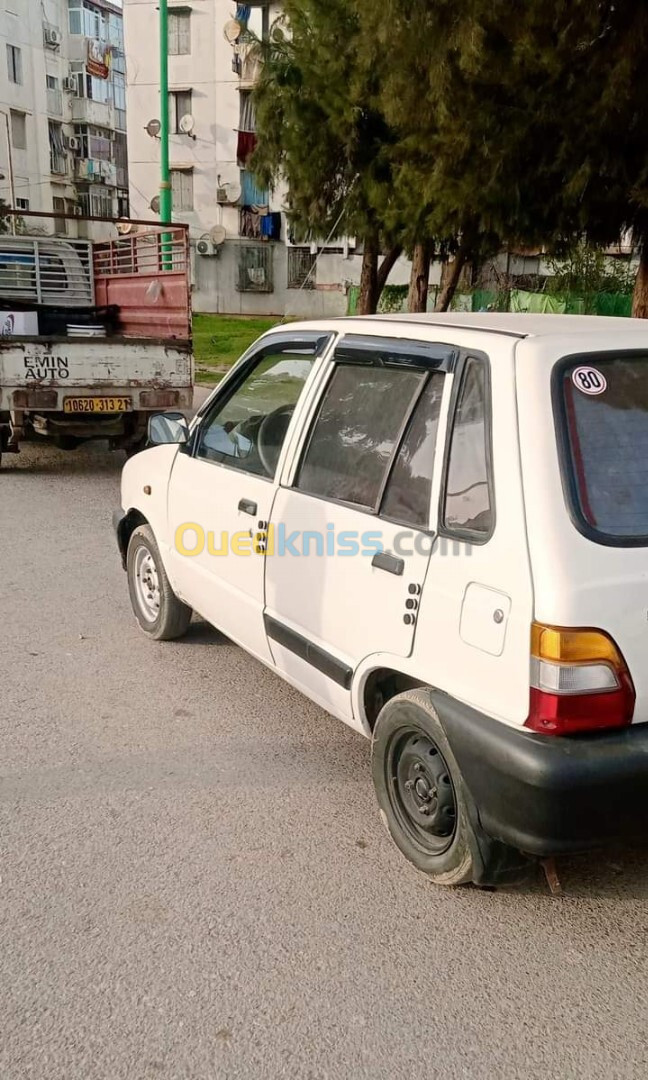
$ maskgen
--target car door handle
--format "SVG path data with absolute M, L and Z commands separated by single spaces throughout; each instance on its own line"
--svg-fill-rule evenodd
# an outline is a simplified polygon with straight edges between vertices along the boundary
M 240 499 L 238 506 L 239 511 L 241 511 L 252 516 L 256 516 L 258 510 L 256 502 L 246 499 Z
M 372 566 L 398 576 L 402 575 L 404 571 L 404 560 L 385 552 L 377 552 L 372 559 Z

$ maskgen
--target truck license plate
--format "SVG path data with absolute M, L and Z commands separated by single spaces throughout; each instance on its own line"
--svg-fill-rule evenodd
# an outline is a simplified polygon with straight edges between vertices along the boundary
M 116 413 L 129 411 L 132 407 L 132 399 L 128 397 L 66 397 L 63 402 L 64 412 L 77 414 L 86 413 Z

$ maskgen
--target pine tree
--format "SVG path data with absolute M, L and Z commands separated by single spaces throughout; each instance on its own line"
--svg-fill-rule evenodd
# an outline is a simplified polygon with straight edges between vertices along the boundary
M 408 4 L 384 0 L 379 10 L 370 5 L 368 30 L 391 57 L 381 89 L 382 108 L 395 136 L 392 145 L 394 182 L 401 208 L 410 197 L 409 218 L 427 208 L 421 232 L 440 239 L 447 252 L 457 251 L 438 303 L 442 307 L 449 303 L 464 260 L 507 243 L 542 244 L 555 250 L 581 236 L 596 245 L 615 243 L 625 229 L 632 229 L 642 259 L 635 289 L 634 314 L 648 315 L 648 6 L 644 0 L 529 0 L 513 8 L 508 0 L 408 0 Z

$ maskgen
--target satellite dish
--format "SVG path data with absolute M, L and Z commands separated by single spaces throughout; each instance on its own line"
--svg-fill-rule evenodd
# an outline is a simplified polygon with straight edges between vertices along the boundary
M 225 242 L 227 233 L 225 228 L 221 225 L 217 223 L 210 231 L 210 236 L 211 240 L 215 246 L 220 246 Z
M 228 186 L 228 203 L 233 205 L 239 202 L 241 195 L 241 187 L 235 183 L 229 183 Z
M 188 113 L 182 116 L 179 121 L 179 128 L 182 133 L 188 135 L 192 134 L 195 124 L 194 117 Z
M 145 129 L 150 137 L 157 137 L 161 130 L 161 124 L 160 120 L 156 119 L 152 119 L 146 124 Z
M 156 214 L 158 214 L 160 210 L 160 199 L 158 195 L 155 195 L 151 200 L 149 205 L 151 210 Z
M 125 219 L 124 220 L 120 220 L 116 223 L 116 227 L 117 231 L 120 236 L 125 236 L 132 232 L 135 228 L 135 224 Z
M 224 25 L 224 35 L 228 43 L 232 45 L 236 43 L 243 29 L 242 25 L 235 19 L 231 19 Z

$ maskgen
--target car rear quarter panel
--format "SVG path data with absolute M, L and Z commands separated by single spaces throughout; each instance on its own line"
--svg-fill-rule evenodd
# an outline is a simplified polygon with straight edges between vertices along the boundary
M 600 628 L 611 635 L 627 661 L 637 694 L 634 722 L 648 722 L 648 549 L 641 547 L 610 547 L 582 536 L 571 519 L 562 483 L 559 452 L 551 398 L 551 375 L 557 361 L 569 355 L 648 347 L 648 328 L 625 331 L 621 337 L 609 333 L 579 337 L 532 339 L 518 343 L 516 355 L 520 439 L 529 546 L 535 594 L 534 619 L 556 626 Z

